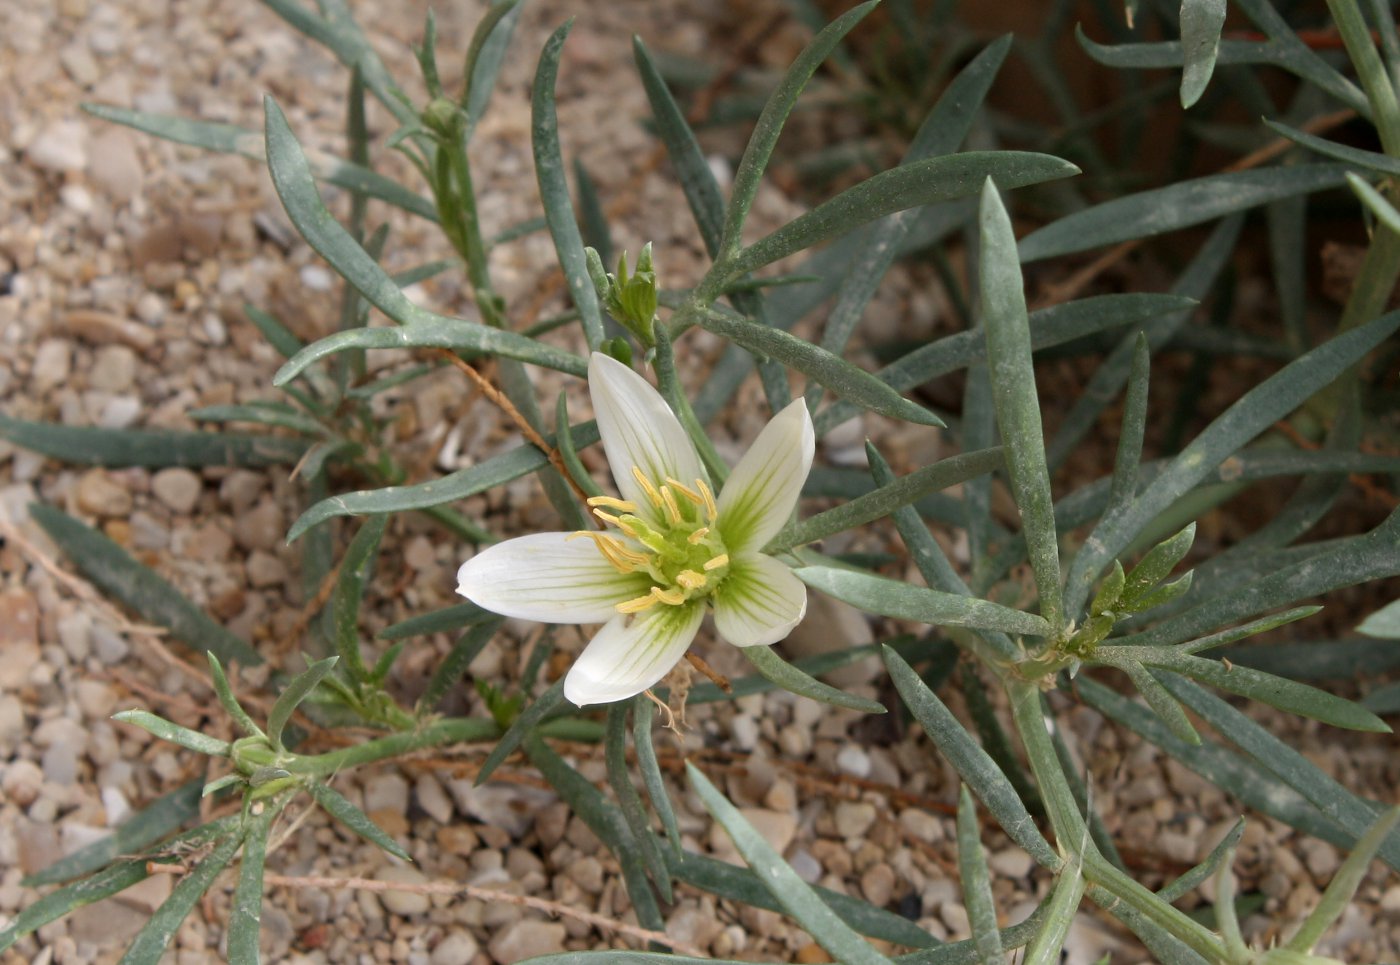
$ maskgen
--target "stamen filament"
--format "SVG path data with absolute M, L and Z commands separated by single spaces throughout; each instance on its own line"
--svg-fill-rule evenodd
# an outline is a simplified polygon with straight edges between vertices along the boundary
M 702 541 L 709 533 L 709 527 L 700 527 L 687 537 L 687 542 L 691 545 L 696 545 Z
M 673 606 L 679 606 L 687 600 L 687 596 L 683 591 L 678 588 L 673 587 L 667 590 L 663 590 L 658 587 L 654 587 L 651 594 L 660 602 Z
M 628 574 L 634 572 L 646 562 L 645 558 L 628 550 L 614 538 L 602 533 L 590 531 L 577 531 L 566 537 L 566 541 L 581 537 L 591 538 L 606 561 L 621 573 Z
M 657 588 L 653 588 L 647 595 L 616 604 L 615 609 L 619 612 L 625 614 L 632 614 L 644 611 L 654 605 L 657 601 L 655 595 Z
M 730 560 L 728 554 L 720 554 L 703 564 L 703 569 L 707 571 L 711 571 L 728 565 Z

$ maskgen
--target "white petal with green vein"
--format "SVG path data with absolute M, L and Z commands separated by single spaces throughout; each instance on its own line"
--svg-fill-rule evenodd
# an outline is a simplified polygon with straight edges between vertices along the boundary
M 679 606 L 655 606 L 631 618 L 616 616 L 596 634 L 567 674 L 564 691 L 566 698 L 580 706 L 612 702 L 633 696 L 655 685 L 680 660 L 696 635 L 704 614 L 704 607 L 698 602 Z
M 616 616 L 615 605 L 646 593 L 651 584 L 643 573 L 621 574 L 599 551 L 592 540 L 569 533 L 551 532 L 518 537 L 489 547 L 460 567 L 458 592 L 484 609 L 507 616 L 550 623 L 602 623 Z
M 795 506 L 810 469 L 815 450 L 815 434 L 805 401 L 799 398 L 778 413 L 760 433 L 728 478 L 718 499 L 719 528 L 726 546 L 732 555 L 761 549 L 785 525 Z
M 624 498 L 637 505 L 637 515 L 651 522 L 660 522 L 660 514 L 632 473 L 633 466 L 638 468 L 654 486 L 673 478 L 691 487 L 696 479 L 708 480 L 708 475 L 680 423 L 657 391 L 639 375 L 623 364 L 596 351 L 589 361 L 589 388 L 603 445 L 618 488 Z
M 714 595 L 716 628 L 722 637 L 735 646 L 745 647 L 770 645 L 784 638 L 805 615 L 807 599 L 806 588 L 787 566 L 770 557 L 754 552 L 731 560 L 730 574 Z

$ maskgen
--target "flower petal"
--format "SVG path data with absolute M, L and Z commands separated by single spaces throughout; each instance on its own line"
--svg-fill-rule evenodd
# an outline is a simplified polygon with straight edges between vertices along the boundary
M 502 615 L 552 623 L 602 623 L 616 616 L 615 604 L 646 594 L 652 583 L 643 573 L 623 574 L 606 560 L 592 540 L 581 537 L 569 540 L 570 533 L 550 532 L 528 535 L 492 545 L 461 565 L 458 592 L 483 608 Z
M 756 553 L 750 553 L 731 560 L 729 573 L 714 595 L 716 629 L 725 640 L 738 647 L 770 645 L 786 637 L 805 614 L 807 601 L 806 588 L 788 567 L 771 557 Z
M 760 433 L 728 478 L 718 499 L 718 525 L 721 536 L 730 554 L 760 550 L 786 523 L 796 504 L 812 463 L 815 446 L 814 428 L 804 400 L 799 398 L 781 411 Z
M 691 486 L 696 479 L 709 478 L 691 442 L 674 414 L 658 392 L 643 378 L 628 367 L 604 354 L 595 352 L 590 358 L 588 376 L 590 393 L 602 442 L 617 485 L 624 498 L 636 504 L 641 518 L 656 522 L 661 520 L 660 513 L 633 474 L 634 467 L 640 469 L 651 484 L 659 486 L 669 477 Z
M 564 691 L 566 698 L 580 706 L 618 701 L 638 694 L 657 683 L 681 659 L 693 640 L 703 618 L 704 608 L 699 602 L 678 606 L 655 605 L 630 620 L 621 616 L 614 617 L 594 636 L 566 676 Z

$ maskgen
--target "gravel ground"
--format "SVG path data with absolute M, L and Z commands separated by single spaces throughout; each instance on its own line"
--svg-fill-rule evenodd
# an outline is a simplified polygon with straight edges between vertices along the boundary
M 0 312 L 0 403 L 8 415 L 86 425 L 187 427 L 191 407 L 274 398 L 269 379 L 279 360 L 241 315 L 245 301 L 268 308 L 308 338 L 335 326 L 339 300 L 329 272 L 291 230 L 260 165 L 159 143 L 86 117 L 76 107 L 86 100 L 258 126 L 262 93 L 276 96 L 304 144 L 334 149 L 342 115 L 344 72 L 252 0 L 64 0 L 8 7 L 0 54 Z M 73 574 L 25 510 L 32 500 L 52 503 L 100 527 L 244 638 L 271 647 L 294 629 L 302 609 L 296 548 L 281 541 L 301 496 L 283 472 L 73 469 L 0 443 L 0 650 L 0 918 L 38 898 L 19 879 L 96 838 L 155 796 L 192 778 L 199 761 L 108 719 L 115 710 L 142 705 L 190 726 L 223 727 L 189 655 L 134 625 Z M 409 849 L 416 865 L 403 866 L 300 806 L 282 829 L 263 917 L 267 961 L 502 965 L 565 948 L 636 947 L 635 924 L 614 860 L 524 764 L 509 764 L 483 789 L 470 782 L 488 747 L 463 747 L 341 776 L 336 784 Z M 658 741 L 665 763 L 677 767 L 683 752 L 700 763 L 805 878 L 907 914 L 939 938 L 967 936 L 951 837 L 956 775 L 919 735 L 779 693 L 691 709 L 687 732 Z M 559 76 L 565 157 L 582 156 L 611 206 L 620 247 L 653 240 L 666 284 L 684 284 L 701 262 L 679 194 L 638 122 L 646 104 L 629 62 L 632 31 L 656 48 L 713 61 L 729 29 L 708 4 L 633 0 L 599 6 L 540 0 L 528 4 L 496 99 L 474 142 L 485 223 L 498 228 L 536 214 L 528 135 L 528 84 L 542 39 L 569 13 L 580 15 Z M 1101 807 L 1136 871 L 1149 884 L 1202 858 L 1233 822 L 1237 809 L 1195 776 L 1082 711 L 1069 737 L 1090 768 Z M 430 454 L 422 473 L 450 471 L 520 443 L 515 431 L 448 369 L 393 397 L 395 443 Z M 1242 887 L 1268 896 L 1246 931 L 1266 937 L 1272 920 L 1308 909 L 1340 861 L 1336 850 L 1264 818 L 1252 819 L 1239 852 Z M 700 954 L 765 961 L 826 961 L 805 935 L 778 916 L 680 888 L 666 932 Z M 375 586 L 365 630 L 454 602 L 454 571 L 466 550 L 423 521 L 405 517 L 389 532 L 381 572 L 403 574 L 394 586 Z M 49 926 L 8 954 L 4 962 L 112 962 L 175 880 L 163 875 Z M 1392 800 L 1400 773 L 1393 742 L 1272 717 L 1268 721 L 1347 786 Z M 1400 950 L 1400 885 L 1375 866 L 1329 951 L 1353 961 L 1380 961 Z M 563 305 L 547 239 L 537 234 L 498 250 L 498 281 L 512 312 L 540 318 Z M 867 420 L 827 439 L 821 457 L 834 464 L 857 462 L 868 433 L 906 470 L 938 454 L 933 434 Z M 1019 920 L 1048 887 L 1025 854 L 989 829 L 994 891 L 1007 922 Z M 463 510 L 502 534 L 547 525 L 551 512 L 531 479 L 467 501 Z M 232 881 L 221 881 L 176 935 L 172 962 L 217 962 Z M 361 10 L 392 74 L 409 78 L 424 8 Z M 793 650 L 867 641 L 896 630 L 821 600 Z M 1070 962 L 1146 960 L 1139 946 L 1106 919 L 1085 913 L 1072 936 Z M 483 680 L 513 679 L 539 638 L 537 626 L 513 623 L 471 668 Z M 695 798 L 675 789 L 687 846 L 738 860 Z M 896 283 L 887 297 L 906 332 L 935 325 L 940 299 Z M 428 226 L 396 218 L 390 248 L 417 264 L 445 251 Z M 438 10 L 441 51 L 461 51 L 481 4 Z M 397 683 L 409 693 L 451 641 L 429 638 L 400 662 Z M 739 405 L 719 445 L 732 458 L 758 428 L 758 406 Z M 459 281 L 435 279 L 415 295 L 444 311 L 465 310 Z M 798 210 L 780 191 L 765 187 L 754 217 L 772 224 Z M 845 687 L 884 698 L 874 664 L 847 669 Z M 567 750 L 586 776 L 604 781 L 600 750 L 580 745 Z M 895 543 L 878 528 L 844 547 L 883 550 Z M 743 672 L 732 649 L 706 651 L 720 672 Z M 567 627 L 554 640 L 566 655 L 583 641 Z M 783 61 L 794 38 L 779 36 L 765 55 Z M 712 344 L 696 338 L 695 382 Z M 460 708 L 483 712 L 478 697 L 462 694 Z M 543 399 L 563 386 L 546 378 Z M 567 388 L 583 412 L 580 385 Z

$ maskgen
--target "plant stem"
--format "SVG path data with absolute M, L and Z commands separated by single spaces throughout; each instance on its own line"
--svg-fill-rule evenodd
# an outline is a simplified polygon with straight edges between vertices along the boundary
M 1165 902 L 1102 857 L 1093 843 L 1061 767 L 1047 728 L 1038 684 L 1008 675 L 1002 677 L 1010 699 L 1014 723 L 1025 747 L 1030 765 L 1042 795 L 1058 846 L 1062 853 L 1075 855 L 1082 866 L 1084 881 L 1098 885 L 1209 960 L 1217 962 L 1225 960 L 1225 948 L 1218 937 L 1183 913 Z
M 324 776 L 344 769 L 401 755 L 425 748 L 453 743 L 489 740 L 500 735 L 501 730 L 494 720 L 483 718 L 443 718 L 435 721 L 420 729 L 396 733 L 360 744 L 317 755 L 297 757 L 286 766 L 294 773 L 315 776 Z

